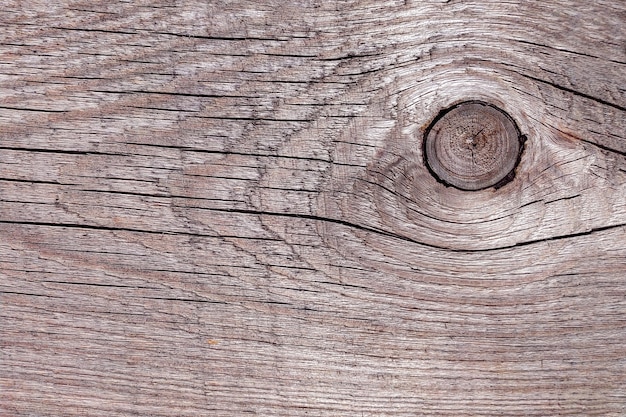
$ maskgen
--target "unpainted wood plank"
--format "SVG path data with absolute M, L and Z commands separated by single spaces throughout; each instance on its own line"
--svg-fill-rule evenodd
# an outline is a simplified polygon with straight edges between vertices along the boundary
M 75 0 L 53 3 L 8 1 L 0 14 L 0 416 L 147 415 L 396 416 L 557 415 L 620 416 L 626 414 L 626 96 L 626 9 L 622 2 L 558 0 L 529 2 L 351 0 L 343 2 L 171 1 L 108 2 Z M 486 101 L 509 113 L 527 139 L 514 180 L 502 187 L 469 192 L 440 184 L 424 165 L 423 132 L 440 111 L 463 100 Z

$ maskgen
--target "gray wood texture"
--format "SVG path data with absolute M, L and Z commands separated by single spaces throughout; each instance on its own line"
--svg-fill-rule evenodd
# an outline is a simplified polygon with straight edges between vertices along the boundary
M 0 10 L 0 416 L 561 416 L 625 416 L 626 412 L 626 5 L 625 1 L 485 1 L 481 0 L 407 1 L 46 1 L 4 1 Z M 423 132 L 440 110 L 462 100 L 484 100 L 507 111 L 528 139 L 514 180 L 502 188 L 468 192 L 440 185 L 425 168 L 422 152 Z

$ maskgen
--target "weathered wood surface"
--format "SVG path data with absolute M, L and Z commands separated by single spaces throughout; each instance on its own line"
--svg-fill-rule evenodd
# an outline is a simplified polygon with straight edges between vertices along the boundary
M 626 4 L 622 1 L 364 1 L 73 1 L 49 2 L 3 1 L 0 18 L 0 416 L 248 415 L 279 416 L 551 415 L 622 416 L 626 413 Z M 440 110 L 464 99 L 491 102 L 510 114 L 528 139 L 514 180 L 502 188 L 470 192 L 442 186 L 427 171 L 422 156 L 422 133 Z

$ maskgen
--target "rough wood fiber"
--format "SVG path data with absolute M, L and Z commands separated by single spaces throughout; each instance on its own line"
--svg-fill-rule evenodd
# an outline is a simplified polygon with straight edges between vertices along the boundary
M 621 416 L 626 414 L 626 44 L 626 4 L 622 1 L 254 1 L 3 1 L 0 18 L 0 416 L 242 416 L 463 416 L 574 415 Z M 442 185 L 431 176 L 422 158 L 422 133 L 441 110 L 463 100 L 487 101 L 510 113 L 528 139 L 514 180 L 501 188 L 469 192 Z

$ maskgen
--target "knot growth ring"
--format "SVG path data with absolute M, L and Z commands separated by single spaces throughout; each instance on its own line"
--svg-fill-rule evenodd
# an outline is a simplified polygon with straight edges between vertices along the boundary
M 427 129 L 424 136 L 424 154 L 426 165 L 435 178 L 446 185 L 469 191 L 479 190 L 491 187 L 499 188 L 513 179 L 515 174 L 515 169 L 521 157 L 525 139 L 512 118 L 502 110 L 490 104 L 478 101 L 467 101 L 455 105 L 440 112 Z

